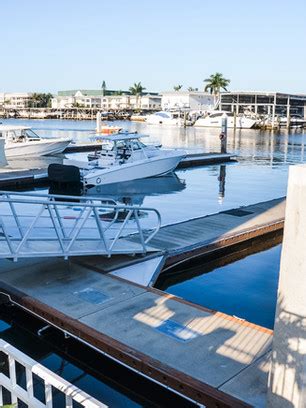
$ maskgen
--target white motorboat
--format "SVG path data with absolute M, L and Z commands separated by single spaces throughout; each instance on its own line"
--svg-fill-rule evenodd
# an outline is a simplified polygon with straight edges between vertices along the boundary
M 30 157 L 35 157 L 55 154 L 63 152 L 70 143 L 72 139 L 64 138 L 42 138 L 34 132 L 30 127 L 22 126 L 0 125 L 0 138 L 5 140 L 5 154 L 7 158 Z
M 68 160 L 64 160 L 64 164 L 61 168 L 59 165 L 50 165 L 48 171 L 50 180 L 60 182 L 75 181 L 76 168 L 80 169 L 80 181 L 85 186 L 96 186 L 129 181 L 163 175 L 173 171 L 179 163 L 186 155 L 186 151 L 175 149 L 162 149 L 153 145 L 146 145 L 138 139 L 146 136 L 133 133 L 134 134 L 121 134 L 106 136 L 105 139 L 108 143 L 102 145 L 102 150 L 98 152 L 95 159 L 86 161 Z
M 233 128 L 235 127 L 239 129 L 250 129 L 255 126 L 256 120 L 243 116 L 238 115 L 235 117 L 234 113 L 230 112 L 222 111 L 212 111 L 207 113 L 204 117 L 199 118 L 194 124 L 195 127 L 214 127 L 221 128 L 222 124 L 222 119 L 226 117 L 227 119 L 227 128 Z
M 161 111 L 147 116 L 146 122 L 147 124 L 156 125 L 165 125 L 182 126 L 184 125 L 184 121 L 181 117 L 179 112 Z
M 296 114 L 291 116 L 290 117 L 289 121 L 290 127 L 301 127 L 305 126 L 306 122 L 306 118 L 304 118 L 301 116 Z M 283 127 L 287 126 L 288 122 L 288 118 L 284 116 L 282 116 L 278 119 L 280 127 L 285 126 Z

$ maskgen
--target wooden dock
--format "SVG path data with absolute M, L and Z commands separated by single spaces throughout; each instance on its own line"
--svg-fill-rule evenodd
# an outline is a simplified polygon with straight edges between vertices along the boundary
M 272 336 L 272 331 L 228 315 L 201 307 L 155 289 L 129 282 L 120 278 L 105 274 L 105 269 L 118 268 L 131 262 L 131 258 L 107 259 L 95 257 L 65 261 L 56 259 L 26 260 L 16 263 L 5 260 L 0 261 L 0 291 L 10 296 L 11 300 L 36 316 L 78 338 L 136 371 L 183 395 L 208 407 L 265 407 L 268 367 Z M 163 227 L 152 243 L 165 258 L 165 267 L 232 245 L 282 229 L 284 216 L 285 199 L 277 199 Z

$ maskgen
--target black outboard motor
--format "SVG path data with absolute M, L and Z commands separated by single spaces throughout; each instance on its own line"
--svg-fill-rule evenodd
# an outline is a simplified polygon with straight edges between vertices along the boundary
M 48 168 L 48 177 L 51 182 L 60 183 L 80 183 L 81 181 L 80 174 L 80 170 L 78 167 L 71 165 L 65 165 L 59 164 L 53 163 L 55 164 L 50 164 Z
M 50 184 L 49 190 L 49 194 L 64 195 L 78 196 L 82 195 L 83 190 L 83 186 L 81 182 L 80 171 L 78 167 L 71 165 L 54 164 L 50 164 L 48 168 L 48 177 Z

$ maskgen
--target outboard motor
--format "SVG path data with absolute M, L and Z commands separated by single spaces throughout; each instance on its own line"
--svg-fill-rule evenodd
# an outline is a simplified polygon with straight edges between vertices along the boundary
M 48 167 L 48 177 L 51 182 L 60 183 L 76 183 L 76 184 L 81 182 L 80 174 L 80 170 L 78 167 L 71 165 L 67 165 L 59 164 L 53 163 L 55 164 L 50 164 Z

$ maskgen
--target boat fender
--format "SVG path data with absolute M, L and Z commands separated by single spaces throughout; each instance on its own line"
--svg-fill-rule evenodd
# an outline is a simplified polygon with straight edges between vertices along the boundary
M 221 141 L 225 139 L 225 134 L 224 133 L 220 133 L 219 138 Z
M 99 177 L 96 179 L 96 183 L 99 184 L 101 183 L 101 178 Z

